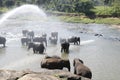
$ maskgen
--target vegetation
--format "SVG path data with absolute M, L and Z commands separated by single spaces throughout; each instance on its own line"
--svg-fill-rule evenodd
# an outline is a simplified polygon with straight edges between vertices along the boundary
M 54 14 L 63 15 L 63 16 L 59 17 L 62 18 L 68 22 L 86 22 L 86 23 L 90 22 L 103 23 L 101 22 L 106 23 L 106 21 L 107 19 L 108 23 L 114 23 L 112 22 L 116 21 L 118 25 L 119 24 L 118 21 L 119 23 L 120 13 L 120 0 L 0 0 L 0 12 L 4 12 L 9 9 L 13 7 L 22 5 L 23 4 L 35 4 L 52 13 L 57 12 Z M 115 18 L 115 20 L 113 21 L 110 20 L 114 18 L 113 17 L 118 17 L 117 18 L 117 19 Z M 71 13 L 72 14 L 72 18 L 71 15 Z M 85 17 L 86 15 L 87 17 L 87 18 Z M 67 16 L 64 15 L 66 15 L 67 13 Z M 70 16 L 68 16 L 69 14 Z M 77 18 L 76 16 L 77 14 Z M 104 19 L 105 17 L 106 19 Z

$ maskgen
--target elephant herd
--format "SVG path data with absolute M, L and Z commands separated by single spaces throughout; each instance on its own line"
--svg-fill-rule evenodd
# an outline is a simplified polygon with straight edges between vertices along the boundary
M 34 31 L 24 30 L 22 31 L 23 37 L 22 36 L 21 41 L 22 45 L 26 45 L 28 46 L 28 50 L 32 48 L 33 48 L 33 52 L 35 53 L 39 53 L 38 52 L 43 54 L 46 49 L 45 48 L 47 45 L 47 34 L 43 33 L 45 34 L 42 34 L 42 36 L 35 37 Z M 63 69 L 64 67 L 68 69 L 68 71 L 71 71 L 70 68 L 71 70 L 71 67 L 69 59 L 62 59 L 61 57 L 55 56 L 46 56 L 41 62 L 41 68 L 54 69 Z M 74 74 L 84 77 L 91 79 L 92 77 L 92 73 L 90 69 L 86 66 L 85 66 L 83 61 L 78 58 L 75 58 L 73 61 L 74 70 Z M 69 48 L 71 43 L 75 44 L 74 45 L 78 44 L 76 45 L 80 45 L 80 37 L 73 36 L 73 37 L 66 39 L 61 39 L 60 37 L 61 51 L 62 53 L 63 51 L 67 53 L 69 53 Z M 49 37 L 49 41 L 53 44 L 57 44 L 58 38 L 58 32 L 51 32 L 51 36 Z M 4 37 L 0 37 L 0 44 L 3 44 L 4 48 L 6 43 L 6 38 Z
M 48 44 L 47 38 L 47 34 L 45 33 L 40 36 L 37 36 L 37 38 L 34 34 L 34 31 L 28 30 L 22 30 L 23 38 L 22 36 L 21 41 L 22 45 L 27 45 L 28 47 L 28 49 L 33 48 L 33 52 L 35 53 L 39 52 L 40 53 L 44 53 L 45 49 L 45 45 L 47 48 L 47 42 Z M 75 46 L 75 44 L 80 45 L 80 37 L 73 36 L 73 37 L 66 39 L 60 39 L 61 47 L 61 52 L 65 51 L 63 52 L 68 53 L 69 53 L 69 51 L 70 43 L 74 43 Z M 51 36 L 49 38 L 49 42 L 53 44 L 57 44 L 58 38 L 58 32 L 51 32 Z
M 63 59 L 57 56 L 51 56 L 53 57 L 49 56 L 46 56 L 41 62 L 41 68 L 54 69 L 60 69 L 67 68 L 69 72 L 71 68 L 70 66 L 70 62 L 69 59 Z M 73 61 L 74 70 L 74 74 L 76 74 L 76 75 L 91 79 L 92 77 L 92 73 L 90 69 L 86 66 L 85 66 L 83 61 L 78 58 L 75 58 Z

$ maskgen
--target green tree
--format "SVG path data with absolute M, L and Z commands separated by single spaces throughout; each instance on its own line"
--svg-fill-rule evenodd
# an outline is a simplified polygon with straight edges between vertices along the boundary
M 113 16 L 118 17 L 120 17 L 120 0 L 114 0 L 113 5 L 113 10 L 112 8 L 113 12 Z
M 0 7 L 4 6 L 3 5 L 3 0 L 0 0 Z
M 5 0 L 4 5 L 8 7 L 11 7 L 15 5 L 15 1 L 13 0 Z

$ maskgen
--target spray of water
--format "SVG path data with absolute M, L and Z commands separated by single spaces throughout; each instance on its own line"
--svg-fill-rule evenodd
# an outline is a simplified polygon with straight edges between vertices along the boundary
M 45 13 L 44 14 L 43 10 L 38 7 L 39 6 L 27 4 L 25 5 L 23 5 L 12 10 L 4 14 L 3 15 L 3 16 L 0 20 L 0 25 L 5 21 L 11 16 L 15 14 L 16 14 L 20 13 L 18 14 L 23 13 L 27 13 L 27 15 L 31 15 L 31 13 L 35 13 L 38 14 L 41 19 L 43 19 L 47 17 Z

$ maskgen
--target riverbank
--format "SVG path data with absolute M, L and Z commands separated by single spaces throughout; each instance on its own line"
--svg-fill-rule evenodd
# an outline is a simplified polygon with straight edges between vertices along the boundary
M 105 18 L 101 17 L 97 17 L 93 19 L 91 19 L 83 14 L 81 13 L 77 14 L 79 13 L 71 13 L 57 12 L 48 12 L 46 13 L 54 18 L 56 18 L 62 21 L 69 23 L 82 23 L 87 24 L 91 23 L 102 24 L 107 24 L 119 26 L 120 24 L 120 18 L 114 17 L 107 17 Z
M 118 18 L 111 18 L 113 17 L 107 18 L 98 18 L 92 19 L 88 18 L 85 16 L 54 16 L 56 17 L 62 21 L 70 23 L 82 23 L 87 24 L 92 23 L 101 24 L 105 24 L 116 25 L 120 25 L 120 19 Z

